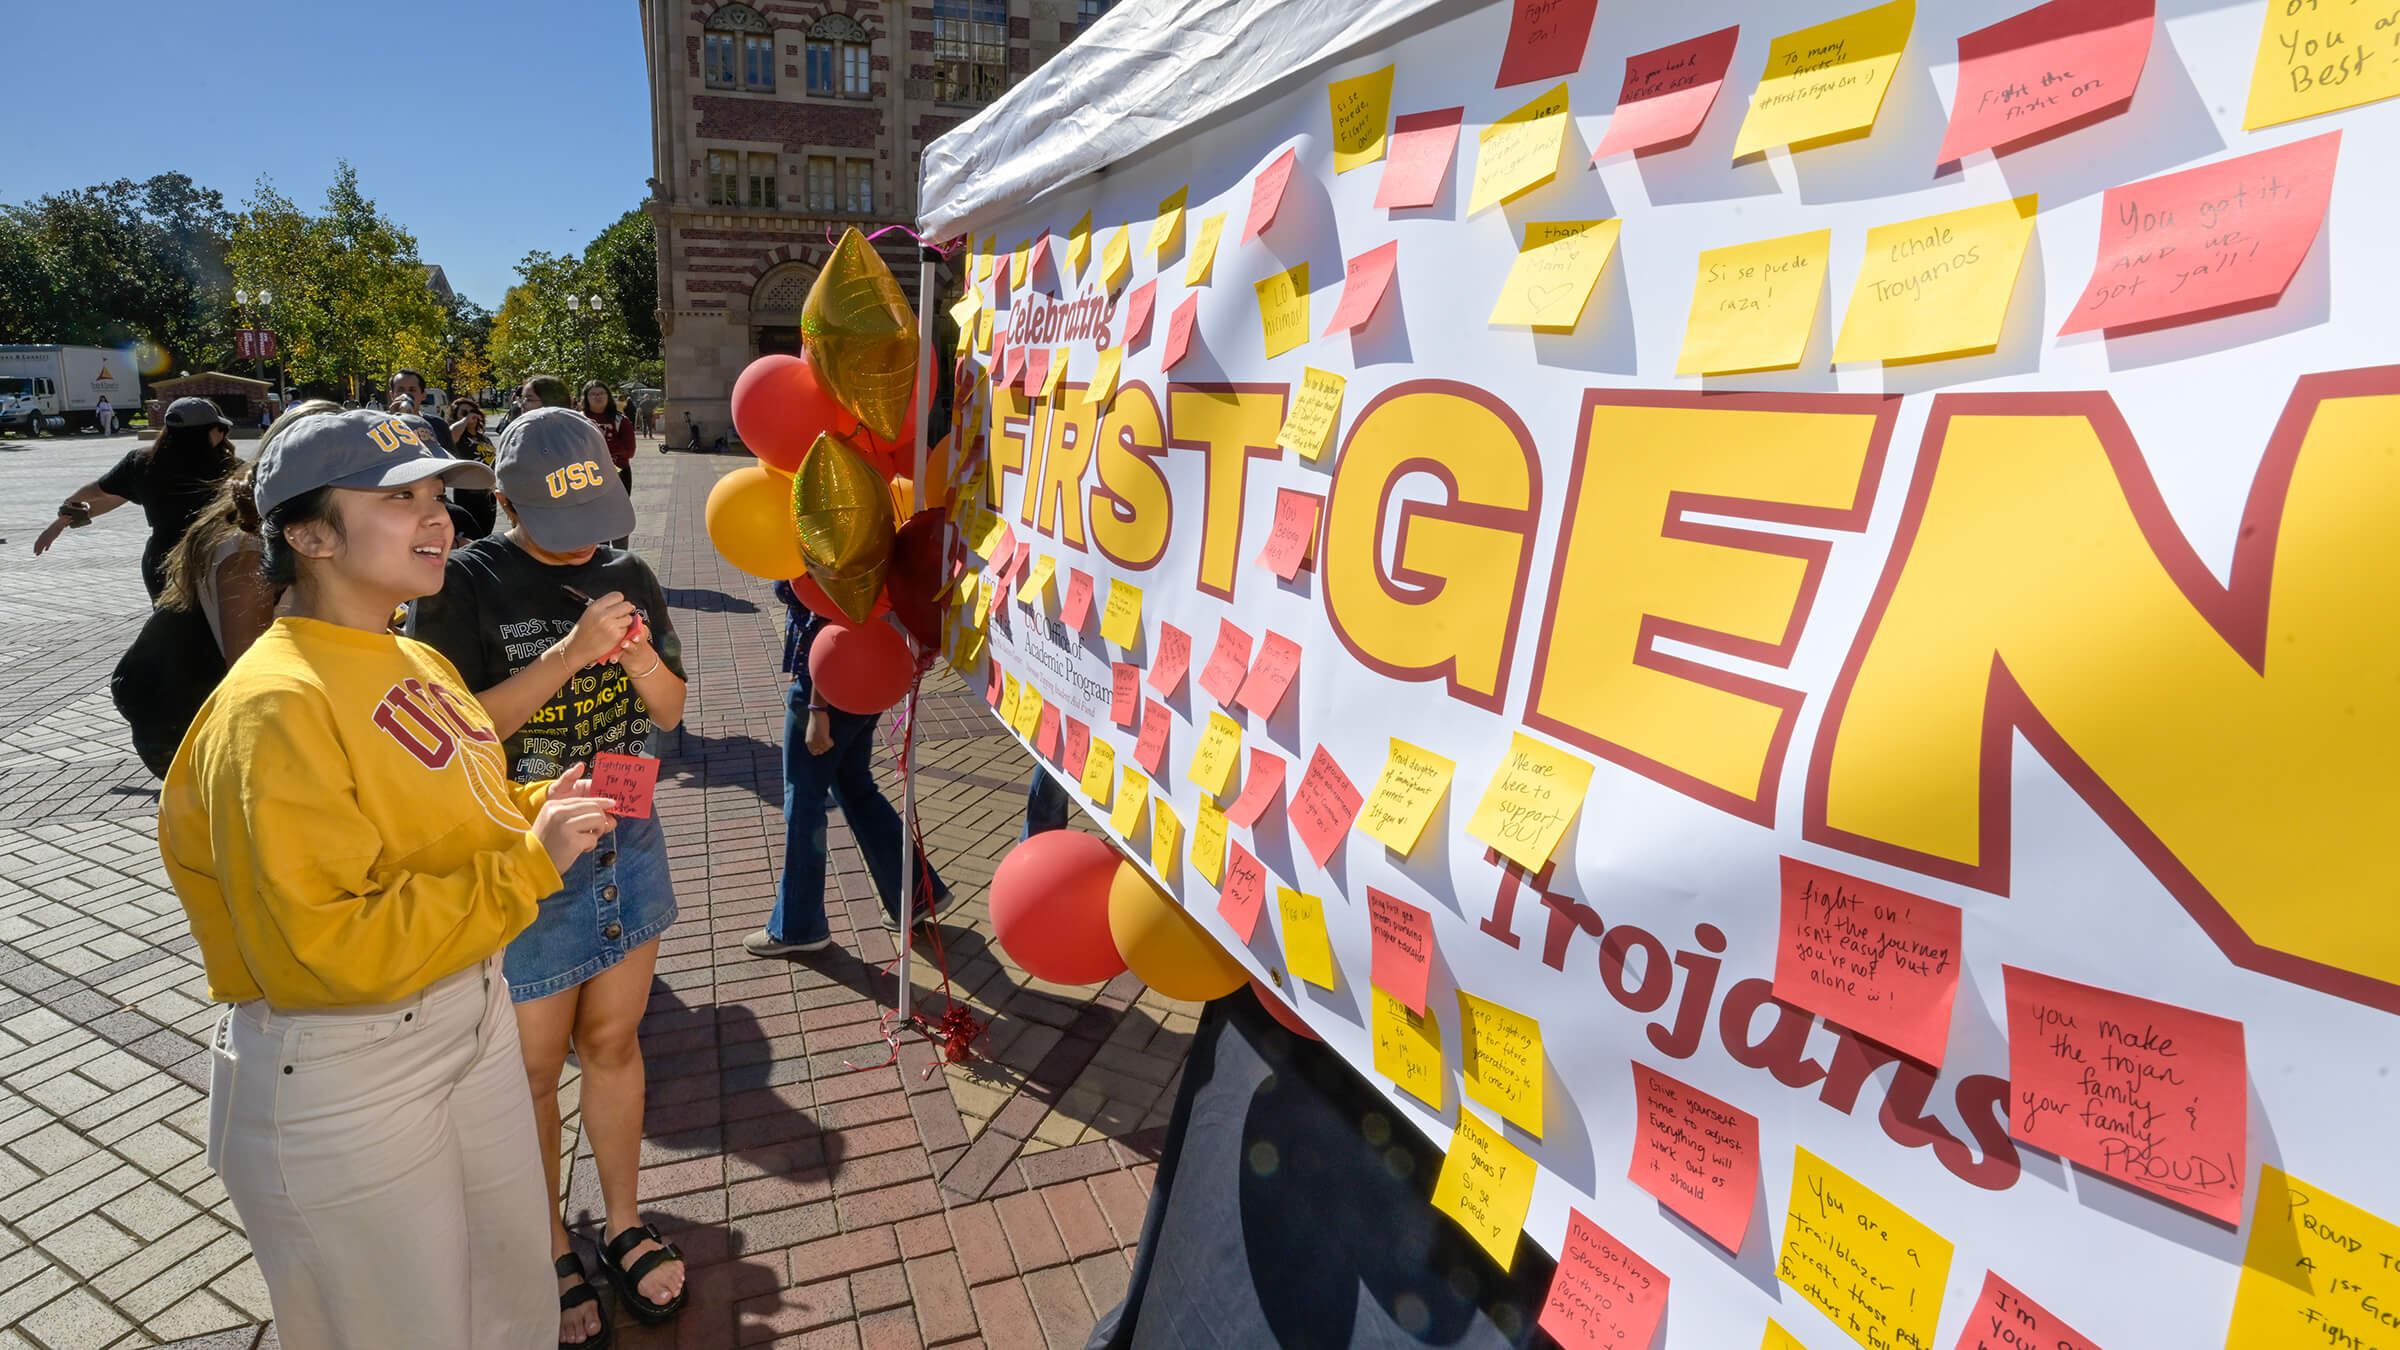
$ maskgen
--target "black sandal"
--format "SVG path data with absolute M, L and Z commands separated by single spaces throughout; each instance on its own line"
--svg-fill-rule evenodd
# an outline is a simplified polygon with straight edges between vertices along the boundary
M 663 1237 L 653 1225 L 644 1224 L 624 1230 L 609 1240 L 603 1252 L 603 1265 L 619 1289 L 622 1303 L 645 1323 L 659 1323 L 673 1316 L 684 1306 L 689 1284 L 664 1304 L 653 1302 L 640 1294 L 639 1283 L 665 1261 L 682 1261 L 681 1252 Z M 622 1263 L 626 1254 L 645 1241 L 657 1244 L 656 1249 L 642 1256 L 629 1270 Z
M 594 1304 L 599 1314 L 599 1329 L 594 1335 L 580 1342 L 559 1341 L 560 1350 L 606 1350 L 613 1338 L 613 1329 L 597 1290 L 589 1281 L 578 1257 L 572 1251 L 557 1257 L 553 1264 L 557 1278 L 574 1277 L 579 1283 L 559 1295 L 561 1313 L 588 1302 Z

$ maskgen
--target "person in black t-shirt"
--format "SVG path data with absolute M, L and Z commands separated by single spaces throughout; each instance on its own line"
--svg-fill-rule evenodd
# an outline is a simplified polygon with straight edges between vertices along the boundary
M 129 501 L 142 506 L 151 532 L 141 555 L 142 579 L 153 601 L 164 591 L 163 562 L 197 516 L 208 507 L 237 461 L 228 441 L 232 423 L 206 398 L 189 397 L 176 400 L 164 413 L 165 428 L 157 441 L 128 453 L 98 479 L 78 489 L 59 509 L 56 519 L 35 539 L 34 555 L 45 554 L 63 531 L 81 526 Z

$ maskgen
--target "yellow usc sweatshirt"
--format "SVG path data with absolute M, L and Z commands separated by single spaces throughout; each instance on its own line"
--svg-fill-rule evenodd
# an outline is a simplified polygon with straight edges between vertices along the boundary
M 539 901 L 563 885 L 559 873 L 529 827 L 551 784 L 512 785 L 489 719 L 453 666 L 432 648 L 405 638 L 285 616 L 242 655 L 201 710 L 165 776 L 160 809 L 161 854 L 201 949 L 211 998 L 226 1003 L 263 998 L 282 1010 L 389 1004 L 491 956 L 534 920 Z

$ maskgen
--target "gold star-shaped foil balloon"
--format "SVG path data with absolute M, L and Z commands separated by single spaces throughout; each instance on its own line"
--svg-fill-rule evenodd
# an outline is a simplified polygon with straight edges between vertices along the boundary
M 851 443 L 831 433 L 821 433 L 802 460 L 793 478 L 792 511 L 808 573 L 851 620 L 863 623 L 869 619 L 886 580 L 896 528 L 890 485 Z
M 916 378 L 917 327 L 903 291 L 886 263 L 854 226 L 846 231 L 812 286 L 802 312 L 802 335 L 813 368 L 831 395 L 883 440 L 901 440 Z

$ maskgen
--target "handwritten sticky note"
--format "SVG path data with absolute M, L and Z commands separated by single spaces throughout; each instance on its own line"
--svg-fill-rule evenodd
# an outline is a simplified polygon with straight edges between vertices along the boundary
M 1868 230 L 1864 258 L 1834 352 L 1835 362 L 1923 359 L 1987 351 L 1998 345 L 2027 245 L 2034 229 L 2037 197 L 2029 196 Z
M 1987 1271 L 1980 1294 L 1962 1329 L 1954 1350 L 2014 1350 L 2018 1347 L 2037 1347 L 2041 1350 L 2099 1350 L 2095 1344 L 1993 1272 Z M 2228 1350 L 2239 1350 L 2239 1337 L 2228 1341 Z M 2258 1230 L 2254 1228 L 2252 1241 L 2255 1247 Z M 2394 1290 L 2400 1293 L 2400 1282 L 2393 1283 Z M 2278 1339 L 2270 1344 L 2286 1344 Z
M 1229 830 L 1222 809 L 1212 797 L 1203 796 L 1199 804 L 1192 832 L 1191 860 L 1202 876 L 1212 885 L 1222 886 Z
M 1479 134 L 1479 151 L 1470 193 L 1469 216 L 1515 198 L 1553 179 L 1559 166 L 1569 117 L 1568 86 L 1563 82 L 1492 123 Z
M 2224 1350 L 2284 1350 L 2288 1347 L 2353 1347 L 2390 1344 L 2393 1310 L 2400 1307 L 2400 1226 L 2270 1165 L 2262 1166 L 2257 1200 Z
M 1173 624 L 1161 622 L 1157 651 L 1152 661 L 1148 685 L 1162 695 L 1172 696 L 1184 678 L 1190 662 L 1191 643 L 1188 634 Z
M 1358 828 L 1402 855 L 1410 853 L 1448 788 L 1455 766 L 1453 761 L 1396 738 L 1390 738 L 1388 758 L 1358 817 Z
M 1757 1118 L 1703 1091 L 1637 1062 L 1632 1064 L 1637 1131 L 1628 1178 L 1729 1252 L 1740 1251 L 1755 1203 L 1761 1162 Z
M 1017 588 L 1016 597 L 1019 602 L 1039 607 L 1045 603 L 1047 590 L 1055 574 L 1056 568 L 1056 559 L 1049 555 L 1043 555 L 1035 561 L 1027 572 L 1023 583 Z
M 1047 348 L 1020 347 L 1024 369 L 1024 389 L 1029 397 L 1046 396 L 1050 391 L 1053 383 L 1052 376 L 1053 352 Z M 1058 364 L 1062 374 L 1065 364 L 1062 360 Z
M 1426 991 L 1430 976 L 1433 941 L 1430 912 L 1369 886 L 1368 890 L 1372 956 L 1370 978 L 1375 986 L 1393 995 L 1412 1011 L 1423 1013 L 1426 1007 Z
M 1503 757 L 1466 829 L 1469 835 L 1486 843 L 1532 872 L 1546 866 L 1583 802 L 1593 771 L 1592 763 L 1549 744 L 1515 732 L 1509 752 Z
M 1149 797 L 1149 779 L 1130 765 L 1126 765 L 1122 772 L 1122 779 L 1117 789 L 1115 802 L 1110 814 L 1110 826 L 1119 836 L 1129 840 L 1140 823 L 1142 810 Z
M 1189 190 L 1189 184 L 1179 188 L 1160 201 L 1157 214 L 1152 223 L 1143 252 L 1164 257 L 1180 239 L 1184 222 Z
M 1287 271 L 1272 274 L 1255 283 L 1266 357 L 1274 357 L 1306 343 L 1310 335 L 1308 263 L 1302 262 Z
M 1242 734 L 1240 724 L 1220 712 L 1211 711 L 1187 774 L 1189 780 L 1201 787 L 1211 798 L 1221 796 L 1229 784 L 1232 773 L 1239 759 Z
M 1246 675 L 1253 646 L 1251 634 L 1221 618 L 1215 648 L 1200 677 L 1200 685 L 1222 706 L 1231 707 Z
M 1704 122 L 1721 89 L 1738 40 L 1738 25 L 1626 58 L 1625 72 L 1616 109 L 1599 144 L 1594 148 L 1592 159 L 1682 142 L 1693 136 Z
M 1132 727 L 1138 718 L 1140 702 L 1140 668 L 1125 662 L 1113 662 L 1111 667 L 1112 679 L 1111 720 L 1119 726 Z
M 1010 259 L 1009 286 L 1013 288 L 1025 286 L 1031 282 L 1030 253 L 1033 242 L 1029 239 L 1016 246 Z
M 1334 167 L 1337 174 L 1380 160 L 1384 157 L 1394 66 L 1387 65 L 1379 70 L 1330 84 L 1328 88 L 1334 151 Z
M 1061 709 L 1059 705 L 1045 702 L 1041 707 L 1035 740 L 1037 752 L 1056 763 L 1060 758 Z
M 1778 1278 L 1847 1330 L 1861 1346 L 1933 1345 L 1953 1244 L 1880 1195 L 1803 1148 L 1796 1148 L 1793 1180 L 1777 1268 Z
M 1237 694 L 1238 704 L 1262 717 L 1272 717 L 1281 704 L 1297 674 L 1302 652 L 1298 642 L 1270 630 Z
M 1093 375 L 1083 391 L 1082 402 L 1092 406 L 1105 408 L 1116 394 L 1125 348 L 1119 346 L 1105 349 L 1100 353 Z
M 1028 744 L 1036 741 L 1042 717 L 1046 711 L 1055 715 L 1055 709 L 1048 706 L 1041 693 L 1029 683 L 1022 683 L 1017 708 L 1016 731 Z
M 1621 227 L 1620 219 L 1589 221 L 1529 222 L 1520 252 L 1507 275 L 1487 323 L 1518 324 L 1551 329 L 1575 328 L 1601 273 L 1614 251 Z
M 1444 1063 L 1438 1020 L 1433 1015 L 1416 1013 L 1381 988 L 1371 990 L 1370 1033 L 1374 1042 L 1373 1061 L 1375 1070 L 1439 1112 L 1446 1098 Z
M 1238 841 L 1232 841 L 1217 910 L 1244 942 L 1249 942 L 1254 935 L 1264 904 L 1267 875 L 1263 864 Z M 1202 807 L 1204 815 L 1213 808 L 1205 799 Z
M 1564 1241 L 1538 1325 L 1565 1350 L 1648 1350 L 1665 1309 L 1669 1290 L 1669 1277 L 1572 1207 Z
M 1047 268 L 1055 274 L 1056 268 L 1052 261 L 1052 238 L 1046 233 L 1036 240 L 1028 265 L 1027 273 L 1028 279 L 1039 274 Z
M 1329 336 L 1338 331 L 1353 330 L 1365 323 L 1376 311 L 1389 287 L 1396 269 L 1398 244 L 1395 239 L 1348 259 L 1345 270 L 1344 288 L 1337 308 L 1321 336 Z
M 1053 351 L 1042 384 L 1042 394 L 1056 401 L 1064 382 L 1071 358 L 1071 348 L 1060 346 Z
M 1462 1110 L 1432 1198 L 1435 1208 L 1454 1218 L 1504 1271 L 1510 1269 L 1529 1208 L 1537 1168 L 1531 1158 L 1482 1121 L 1479 1115 Z
M 975 631 L 962 629 L 952 651 L 950 662 L 954 669 L 963 675 L 971 674 L 976 664 L 982 660 L 987 643 L 984 634 Z
M 1019 704 L 1023 697 L 1023 687 L 1014 675 L 1004 675 L 1004 688 L 1000 700 L 994 705 L 1004 725 L 1014 729 L 1020 720 L 1017 715 Z
M 2339 131 L 2110 190 L 2104 195 L 2098 255 L 2093 274 L 2061 334 L 2146 324 L 2280 298 L 2315 241 L 2329 201 L 2340 138 Z
M 1059 762 L 1070 779 L 1081 781 L 1093 740 L 1088 725 L 1071 716 L 1064 716 L 1062 720 L 1064 750 Z
M 1150 700 L 1144 706 L 1141 718 L 1141 728 L 1137 738 L 1136 759 L 1146 772 L 1154 776 L 1160 773 L 1170 727 L 1170 710 L 1162 701 Z
M 996 560 L 1004 556 L 1013 555 L 1016 543 L 1012 527 L 997 513 L 986 511 L 981 518 L 982 532 L 974 550 L 988 559 Z
M 1460 1007 L 1464 1085 L 1467 1097 L 1495 1109 L 1503 1118 L 1539 1138 L 1543 1132 L 1543 1097 L 1546 1062 L 1539 1022 L 1519 1012 L 1460 990 L 1457 994 Z
M 1088 747 L 1080 767 L 1081 787 L 1085 794 L 1098 805 L 1107 806 L 1114 782 L 1115 763 L 1113 747 L 1105 740 L 1090 737 L 1086 731 Z
M 1100 272 L 1104 289 L 1114 292 L 1130 277 L 1131 265 L 1130 223 L 1119 227 L 1111 236 L 1103 250 Z
M 2247 1165 L 2246 1056 L 2242 1023 L 2171 1005 L 2004 965 L 2010 1065 L 2010 1134 L 2017 1139 L 2230 1224 L 2239 1224 Z
M 1272 225 L 1296 165 L 1296 148 L 1288 148 L 1261 170 L 1254 180 L 1251 200 L 1239 242 L 1246 244 Z
M 593 795 L 612 800 L 606 813 L 622 818 L 649 819 L 652 813 L 652 798 L 661 761 L 651 757 L 602 752 L 594 757 L 590 777 Z
M 1111 581 L 1101 625 L 1103 637 L 1122 648 L 1130 649 L 1139 642 L 1142 595 L 1141 589 L 1120 577 Z
M 1285 964 L 1293 975 L 1324 988 L 1335 988 L 1338 978 L 1334 964 L 1321 898 L 1278 885 L 1276 891 L 1281 921 L 1281 932 Z
M 1167 800 L 1162 796 L 1154 799 L 1152 813 L 1151 849 L 1154 869 L 1163 880 L 1174 876 L 1181 854 L 1182 822 Z
M 1223 211 L 1203 219 L 1198 230 L 1194 243 L 1187 258 L 1184 279 L 1187 287 L 1195 287 L 1208 283 L 1212 277 L 1213 264 L 1227 216 Z
M 997 321 L 996 312 L 987 308 L 982 311 L 979 317 L 976 336 L 976 347 L 979 352 L 988 354 L 992 352 Z
M 978 631 L 987 628 L 990 611 L 1005 583 L 1001 576 L 995 575 L 976 589 L 973 597 L 972 624 Z
M 1021 579 L 1027 576 L 1030 561 L 1031 547 L 1030 542 L 1020 542 L 1008 566 L 1008 576 Z
M 1959 974 L 1962 919 L 1960 908 L 1785 856 L 1781 865 L 1781 918 L 1773 983 L 1775 996 L 1938 1068 L 1947 1043 Z
M 1510 27 L 1494 88 L 1573 74 L 1580 70 L 1598 0 L 1510 0 Z
M 1885 4 L 1780 36 L 1771 44 L 1764 71 L 1734 145 L 1736 160 L 1774 146 L 1810 143 L 1864 132 L 1872 128 L 1913 26 L 1916 0 L 1893 0 Z
M 989 669 L 985 696 L 988 704 L 996 709 L 1000 706 L 1004 682 L 1004 670 L 995 662 Z
M 1820 230 L 1704 251 L 1700 254 L 1690 314 L 1677 369 L 1678 375 L 1739 373 L 1795 367 L 1804 359 L 1826 283 L 1831 230 Z
M 1321 458 L 1331 439 L 1338 420 L 1346 387 L 1346 378 L 1340 374 L 1305 366 L 1301 386 L 1292 400 L 1277 438 L 1278 446 L 1311 461 Z
M 1245 828 L 1253 828 L 1281 789 L 1286 777 L 1287 767 L 1283 758 L 1263 748 L 1253 746 L 1241 790 L 1226 812 L 1231 824 Z
M 1081 631 L 1092 607 L 1094 593 L 1092 577 L 1079 569 L 1070 569 L 1070 578 L 1061 607 L 1061 621 L 1072 631 Z
M 997 235 L 986 237 L 977 253 L 975 263 L 975 277 L 978 282 L 989 280 L 992 275 L 997 249 Z
M 2109 108 L 2122 108 L 2134 93 L 2147 58 L 2155 25 L 2155 0 L 2053 0 L 1958 38 L 1957 94 L 1936 163 L 1948 163 L 1979 150 L 2004 148 L 2071 122 L 2090 120 Z
M 1323 497 L 1289 488 L 1279 488 L 1277 496 L 1276 512 L 1268 539 L 1255 561 L 1286 581 L 1295 579 L 1297 572 L 1311 558 L 1323 501 Z
M 1157 281 L 1155 277 L 1129 293 L 1127 300 L 1127 311 L 1121 344 L 1128 349 L 1136 348 L 1148 334 L 1155 304 Z
M 1079 278 L 1090 256 L 1090 244 L 1093 222 L 1093 213 L 1089 209 L 1070 228 L 1065 256 L 1075 275 Z
M 1325 748 L 1320 744 L 1313 753 L 1298 789 L 1293 794 L 1289 810 L 1290 821 L 1317 865 L 1323 868 L 1349 832 L 1364 802 L 1359 792 Z
M 2245 129 L 2256 129 L 2400 95 L 2400 66 L 2395 65 L 2393 47 L 2395 20 L 2391 6 L 2342 0 L 2273 0 L 2267 5 L 2244 118 Z
M 1373 206 L 1384 209 L 1425 207 L 1435 202 L 1451 165 L 1464 114 L 1463 106 L 1402 115 L 1393 122 L 1389 154 Z
M 1171 314 L 1168 335 L 1161 353 L 1161 370 L 1171 370 L 1187 354 L 1196 331 L 1196 315 L 1199 296 L 1195 293 L 1187 296 Z

